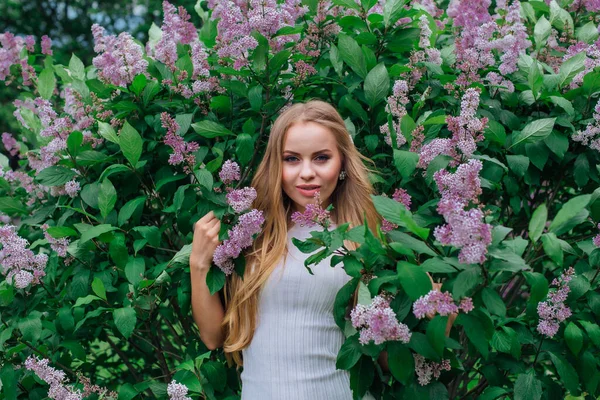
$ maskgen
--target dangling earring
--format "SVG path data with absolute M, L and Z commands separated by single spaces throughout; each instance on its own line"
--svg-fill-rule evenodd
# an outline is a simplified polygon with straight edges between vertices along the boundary
M 345 179 L 347 175 L 345 170 L 342 170 L 339 175 L 339 180 L 343 180 Z

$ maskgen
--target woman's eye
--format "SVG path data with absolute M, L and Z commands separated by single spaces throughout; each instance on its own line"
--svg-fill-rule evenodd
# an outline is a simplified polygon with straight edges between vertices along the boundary
M 286 156 L 288 157 L 284 157 L 284 162 L 292 162 L 296 160 L 297 158 L 293 156 Z
M 323 155 L 319 155 L 321 156 L 316 157 L 316 160 L 323 162 L 329 160 L 329 156 Z

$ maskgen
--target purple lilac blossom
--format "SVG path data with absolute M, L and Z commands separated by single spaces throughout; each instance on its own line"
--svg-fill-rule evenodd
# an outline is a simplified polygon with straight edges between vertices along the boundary
M 240 179 L 240 166 L 235 162 L 231 160 L 227 160 L 223 165 L 219 173 L 219 177 L 223 183 L 227 185 L 231 183 Z
M 174 380 L 172 380 L 167 387 L 167 393 L 169 396 L 169 400 L 191 400 L 191 398 L 187 396 L 188 389 L 185 385 L 181 384 Z
M 47 35 L 43 35 L 41 39 L 41 50 L 42 54 L 50 56 L 53 55 L 52 46 L 52 41 Z
M 198 39 L 197 31 L 193 24 L 189 22 L 190 16 L 182 5 L 178 9 L 166 0 L 162 2 L 164 15 L 162 28 L 162 35 L 160 39 L 157 43 L 154 50 L 154 57 L 169 67 L 173 71 L 177 70 L 175 64 L 178 59 L 177 48 L 177 43 L 186 44 L 190 44 Z
M 574 44 L 568 48 L 566 53 L 563 57 L 563 62 L 580 53 L 586 53 L 586 58 L 584 62 L 584 69 L 575 75 L 569 85 L 572 90 L 580 86 L 583 82 L 583 77 L 589 72 L 600 66 L 600 40 L 588 45 L 586 42 L 579 42 Z
M 2 142 L 6 151 L 12 156 L 16 156 L 19 152 L 19 147 L 16 140 L 14 138 L 10 133 L 6 132 L 2 133 Z
M 93 50 L 99 55 L 94 57 L 92 61 L 93 65 L 98 69 L 98 78 L 104 82 L 112 84 L 116 86 L 126 86 L 131 83 L 136 75 L 147 72 L 148 62 L 143 59 L 143 48 L 135 42 L 129 33 L 123 32 L 117 36 L 105 34 L 105 29 L 101 26 L 93 23 L 92 30 L 95 45 Z
M 472 311 L 473 307 L 472 300 L 469 298 L 463 298 L 457 307 L 450 293 L 436 290 L 431 290 L 428 294 L 422 296 L 413 303 L 413 313 L 417 318 L 421 319 L 428 315 L 438 314 L 442 316 L 446 316 L 457 313 L 461 311 L 465 313 Z
M 253 242 L 253 235 L 260 234 L 264 221 L 264 217 L 261 211 L 254 209 L 247 213 L 240 215 L 238 222 L 228 233 L 229 238 L 217 247 L 213 256 L 213 261 L 226 275 L 230 275 L 234 269 L 233 259 L 237 258 L 240 254 L 242 250 L 251 246 Z
M 408 327 L 404 324 L 398 321 L 395 313 L 389 306 L 389 301 L 379 294 L 372 301 L 370 305 L 366 306 L 359 304 L 351 311 L 351 320 L 353 327 L 359 330 L 360 334 L 359 342 L 364 345 L 372 341 L 376 344 L 380 344 L 386 341 L 400 341 L 403 343 L 408 343 L 412 335 Z
M 580 9 L 582 8 L 588 11 L 589 12 L 596 12 L 600 11 L 600 0 L 574 0 L 570 7 L 571 12 L 572 11 L 576 11 L 576 13 L 579 13 Z
M 311 203 L 306 206 L 304 212 L 297 211 L 292 214 L 291 219 L 294 223 L 298 224 L 301 226 L 308 226 L 308 227 L 321 225 L 327 227 L 331 224 L 330 216 L 330 212 L 322 208 L 321 205 L 320 192 L 316 192 L 314 198 L 316 203 Z
M 427 362 L 424 357 L 418 354 L 413 353 L 415 364 L 415 371 L 417 375 L 418 379 L 418 383 L 422 386 L 429 384 L 433 378 L 437 379 L 440 375 L 443 370 L 447 371 L 451 370 L 450 360 L 444 359 L 439 363 L 433 361 Z
M 591 148 L 597 151 L 600 151 L 600 99 L 594 109 L 593 117 L 594 121 L 588 124 L 585 130 L 580 130 L 575 133 L 572 137 L 573 140 Z
M 70 196 L 72 198 L 76 197 L 80 190 L 80 183 L 74 180 L 71 180 L 64 185 L 64 187 L 66 194 Z
M 21 52 L 27 45 L 26 40 L 6 31 L 5 33 L 0 33 L 0 81 L 4 81 L 12 75 L 10 70 L 13 65 L 20 65 L 22 70 L 23 84 L 26 86 L 31 85 L 33 79 L 36 75 L 32 67 L 27 64 L 27 57 L 21 58 Z M 11 82 L 12 78 L 6 82 L 7 86 Z
M 411 197 L 406 190 L 401 188 L 397 188 L 393 193 L 392 198 L 396 201 L 404 205 L 408 211 L 410 209 L 411 201 L 412 201 Z M 383 219 L 381 228 L 382 232 L 387 233 L 394 229 L 398 228 L 398 225 Z
M 70 241 L 67 237 L 57 239 L 53 237 L 47 232 L 49 225 L 44 223 L 41 227 L 43 231 L 45 239 L 47 240 L 50 245 L 52 250 L 56 251 L 59 256 L 63 258 L 67 256 L 67 249 Z
M 392 95 L 387 98 L 386 111 L 387 112 L 392 115 L 392 121 L 394 130 L 396 133 L 396 143 L 397 147 L 400 147 L 406 143 L 406 139 L 401 132 L 400 125 L 401 120 L 407 113 L 405 106 L 409 103 L 408 95 L 409 89 L 408 83 L 403 80 L 397 80 L 394 84 L 392 92 Z M 385 135 L 384 138 L 385 142 L 390 146 L 392 146 L 391 138 L 391 134 L 388 123 L 380 126 L 380 132 Z
M 319 1 L 317 6 L 316 15 L 307 21 L 306 36 L 300 41 L 296 47 L 297 51 L 305 55 L 312 57 L 318 57 L 321 53 L 321 46 L 330 42 L 329 40 L 333 41 L 338 33 L 341 31 L 341 27 L 337 24 L 333 18 L 326 18 L 329 16 L 335 17 L 343 13 L 344 9 L 341 7 L 333 5 L 331 1 L 327 0 L 323 1 Z
M 239 213 L 248 209 L 251 207 L 253 202 L 256 198 L 257 194 L 255 189 L 251 187 L 245 187 L 245 188 L 233 190 L 229 192 L 226 196 L 227 203 L 231 206 L 236 213 Z
M 17 235 L 15 226 L 9 225 L 0 226 L 0 243 L 2 246 L 0 253 L 0 264 L 1 270 L 9 283 L 13 283 L 15 287 L 22 289 L 31 284 L 34 285 L 41 283 L 41 278 L 46 275 L 44 271 L 49 257 L 45 254 L 34 255 L 32 251 L 26 247 L 30 244 L 26 239 L 22 238 Z
M 596 247 L 600 247 L 600 234 L 599 234 L 594 237 L 593 242 Z M 597 227 L 600 231 L 600 222 L 597 226 Z
M 559 323 L 562 322 L 572 315 L 571 309 L 564 304 L 570 291 L 569 283 L 575 273 L 574 267 L 570 267 L 566 271 L 561 274 L 559 278 L 555 278 L 552 282 L 552 286 L 556 286 L 558 290 L 549 293 L 546 300 L 538 303 L 537 310 L 540 319 L 537 327 L 537 331 L 549 338 L 554 337 L 559 329 Z
M 35 356 L 29 356 L 24 363 L 26 369 L 32 371 L 43 381 L 50 385 L 47 396 L 51 399 L 62 400 L 79 400 L 83 399 L 83 395 L 80 390 L 71 387 L 67 387 L 68 380 L 64 372 L 49 366 L 49 359 L 39 359 Z
M 199 144 L 195 142 L 185 142 L 183 138 L 176 133 L 180 128 L 179 124 L 170 116 L 164 111 L 161 116 L 162 127 L 168 130 L 165 136 L 164 143 L 172 148 L 175 152 L 169 156 L 169 164 L 174 165 L 185 163 L 184 168 L 184 172 L 191 174 L 194 167 L 196 159 L 193 153 L 199 149 Z

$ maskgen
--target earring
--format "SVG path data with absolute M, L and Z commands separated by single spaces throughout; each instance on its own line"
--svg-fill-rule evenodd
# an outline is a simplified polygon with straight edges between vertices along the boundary
M 339 180 L 343 180 L 345 179 L 347 175 L 345 170 L 342 170 L 339 175 Z

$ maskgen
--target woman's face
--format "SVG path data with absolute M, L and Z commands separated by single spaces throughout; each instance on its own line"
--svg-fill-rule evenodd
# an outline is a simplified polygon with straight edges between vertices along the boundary
M 293 202 L 294 211 L 304 212 L 306 204 L 314 203 L 315 192 L 319 191 L 323 208 L 330 204 L 330 198 L 337 184 L 342 165 L 342 160 L 334 134 L 327 128 L 317 123 L 311 122 L 300 122 L 291 126 L 288 130 L 284 145 L 283 158 L 282 183 L 283 189 Z

